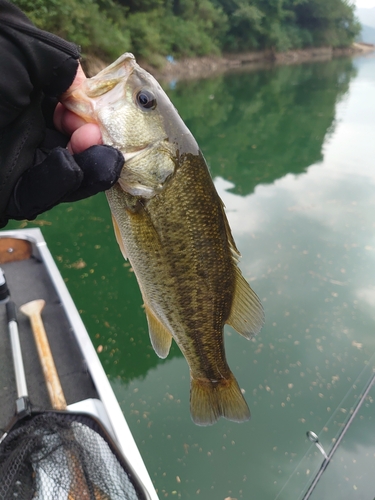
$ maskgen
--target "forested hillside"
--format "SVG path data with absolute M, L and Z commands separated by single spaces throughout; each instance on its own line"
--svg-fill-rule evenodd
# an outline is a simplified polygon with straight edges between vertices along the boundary
M 354 15 L 354 7 L 348 4 L 348 0 L 63 0 L 13 0 L 36 24 L 82 46 L 83 54 L 92 54 L 109 61 L 126 51 L 131 51 L 139 58 L 157 66 L 168 54 L 175 57 L 192 56 L 269 49 L 279 51 L 316 46 L 344 47 L 351 44 L 361 29 Z

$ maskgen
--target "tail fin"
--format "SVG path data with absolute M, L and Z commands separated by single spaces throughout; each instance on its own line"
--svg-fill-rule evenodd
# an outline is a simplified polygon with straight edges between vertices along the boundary
M 211 425 L 217 421 L 220 416 L 236 422 L 241 422 L 249 420 L 250 416 L 250 411 L 233 374 L 230 374 L 230 378 L 226 379 L 221 379 L 214 382 L 208 379 L 196 379 L 192 378 L 191 383 L 190 405 L 191 417 L 195 424 L 203 426 L 207 425 Z

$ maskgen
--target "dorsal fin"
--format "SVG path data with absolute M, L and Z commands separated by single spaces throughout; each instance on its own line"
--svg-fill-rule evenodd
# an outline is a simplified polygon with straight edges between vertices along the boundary
M 240 271 L 236 264 L 235 268 L 236 272 L 236 278 L 235 291 L 230 315 L 227 321 L 227 324 L 231 325 L 236 331 L 248 339 L 259 332 L 264 322 L 264 310 L 258 297 L 243 277 Z
M 222 209 L 227 237 L 232 256 L 235 273 L 235 290 L 230 314 L 226 323 L 233 327 L 239 333 L 248 339 L 259 332 L 264 322 L 264 312 L 263 307 L 258 297 L 244 278 L 238 266 L 238 262 L 241 256 L 235 244 L 225 212 L 223 202 Z
M 231 231 L 225 210 L 225 206 L 222 200 L 220 198 L 220 203 L 223 217 L 226 234 L 229 245 L 234 262 L 237 264 L 241 256 L 240 252 L 237 248 L 233 237 Z

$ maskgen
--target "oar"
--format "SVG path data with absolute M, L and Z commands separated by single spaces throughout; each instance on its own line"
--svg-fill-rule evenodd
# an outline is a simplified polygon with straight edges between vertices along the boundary
M 38 299 L 27 303 L 20 307 L 20 311 L 24 314 L 29 317 L 34 337 L 48 390 L 50 399 L 53 409 L 67 411 L 67 406 L 63 391 L 53 358 L 41 315 L 46 302 L 42 299 Z M 82 469 L 79 459 L 73 451 L 67 451 L 69 466 L 73 479 L 73 483 L 68 495 L 68 500 L 83 500 L 92 498 L 90 494 L 84 472 Z M 94 485 L 94 500 L 109 500 L 107 495 Z M 72 430 L 72 439 L 74 439 L 74 434 Z
M 20 311 L 24 314 L 29 317 L 33 333 L 44 375 L 52 407 L 57 410 L 66 410 L 66 402 L 53 358 L 43 322 L 41 317 L 41 313 L 45 305 L 43 298 L 26 303 L 20 307 Z

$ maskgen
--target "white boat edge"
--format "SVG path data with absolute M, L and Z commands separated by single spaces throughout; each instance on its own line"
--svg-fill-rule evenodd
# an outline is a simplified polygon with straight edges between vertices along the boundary
M 98 404 L 101 408 L 95 408 L 97 403 L 87 400 L 88 405 L 83 405 L 79 402 L 69 406 L 68 409 L 76 411 L 85 411 L 96 415 L 101 414 L 101 418 L 114 439 L 120 450 L 134 471 L 147 492 L 150 500 L 159 500 L 159 499 L 141 455 L 102 365 L 82 320 L 44 238 L 42 232 L 39 228 L 26 228 L 15 230 L 4 230 L 0 231 L 0 237 L 7 237 L 19 239 L 27 239 L 37 248 L 56 290 L 83 356 L 87 363 L 87 367 L 103 405 Z M 92 404 L 92 412 L 88 406 Z M 106 417 L 102 416 L 104 410 Z

